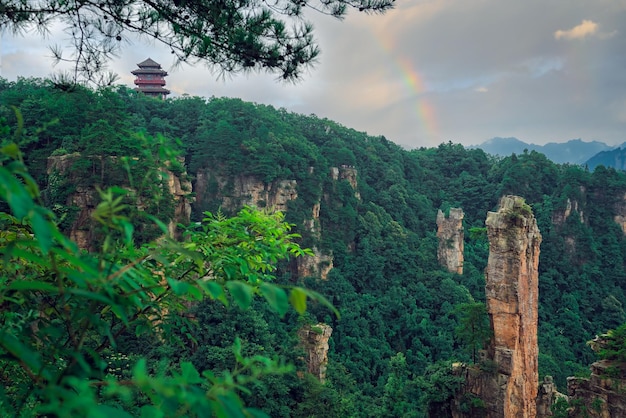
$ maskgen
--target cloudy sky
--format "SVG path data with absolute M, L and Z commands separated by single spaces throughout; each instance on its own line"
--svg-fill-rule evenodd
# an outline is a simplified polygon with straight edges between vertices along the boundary
M 129 73 L 148 56 L 162 64 L 169 73 L 167 85 L 174 95 L 225 96 L 282 107 L 294 112 L 319 115 L 372 135 L 384 135 L 390 140 L 407 147 L 434 146 L 447 141 L 468 145 L 477 144 L 496 136 L 512 136 L 529 143 L 542 144 L 580 138 L 586 141 L 599 140 L 614 146 L 626 141 L 626 0 L 396 0 L 396 8 L 384 15 L 371 16 L 352 11 L 342 23 L 325 16 L 308 15 L 315 25 L 317 39 L 322 52 L 317 65 L 297 84 L 281 84 L 272 75 L 253 75 L 230 77 L 224 80 L 202 66 L 172 68 L 173 61 L 168 49 L 159 45 L 137 41 L 127 46 L 110 67 L 120 75 L 120 82 L 132 86 L 133 76 Z M 34 35 L 16 38 L 4 33 L 2 39 L 2 77 L 13 81 L 19 76 L 44 77 L 55 71 L 45 45 L 57 43 L 63 39 L 42 39 Z

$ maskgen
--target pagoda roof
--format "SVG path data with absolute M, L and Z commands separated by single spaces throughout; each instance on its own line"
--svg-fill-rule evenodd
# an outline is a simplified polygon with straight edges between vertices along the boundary
M 158 68 L 144 68 L 136 69 L 130 72 L 134 75 L 145 74 L 156 74 L 165 76 L 169 74 L 168 73 L 160 68 L 156 69 Z
M 148 67 L 155 67 L 160 69 L 161 67 L 162 66 L 150 58 L 148 58 L 142 62 L 137 64 L 139 68 Z

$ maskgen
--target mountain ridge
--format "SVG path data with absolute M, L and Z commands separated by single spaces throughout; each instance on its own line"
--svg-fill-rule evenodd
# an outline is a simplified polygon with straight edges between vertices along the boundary
M 579 138 L 562 143 L 551 142 L 544 145 L 530 144 L 513 137 L 494 137 L 478 145 L 473 145 L 467 148 L 474 149 L 481 149 L 489 154 L 503 156 L 507 156 L 513 153 L 520 154 L 524 152 L 524 150 L 541 152 L 552 161 L 559 164 L 566 163 L 581 165 L 585 164 L 598 153 L 615 149 L 603 142 L 597 141 L 584 141 Z

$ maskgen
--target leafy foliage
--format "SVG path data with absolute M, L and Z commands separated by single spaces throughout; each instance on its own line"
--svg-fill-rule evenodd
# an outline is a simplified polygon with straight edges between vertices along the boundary
M 140 415 L 166 416 L 186 414 L 197 416 L 260 416 L 260 412 L 244 408 L 238 393 L 267 373 L 285 373 L 289 368 L 264 356 L 243 357 L 239 339 L 234 344 L 235 367 L 217 374 L 212 370 L 201 371 L 185 360 L 169 371 L 153 372 L 144 358 L 137 357 L 129 375 L 111 366 L 125 354 L 119 351 L 118 342 L 122 335 L 131 333 L 138 338 L 155 338 L 172 345 L 184 343 L 171 330 L 189 321 L 183 315 L 189 304 L 207 297 L 229 304 L 228 294 L 238 306 L 248 307 L 254 294 L 262 295 L 272 309 L 284 316 L 290 299 L 284 289 L 270 283 L 276 262 L 283 258 L 307 254 L 293 240 L 294 236 L 280 214 L 270 215 L 244 208 L 238 217 L 230 219 L 208 216 L 201 231 L 188 230 L 186 241 L 176 242 L 167 236 L 139 247 L 134 245 L 132 222 L 122 214 L 124 205 L 113 189 L 102 192 L 102 201 L 94 213 L 94 219 L 105 227 L 107 232 L 101 250 L 95 253 L 84 253 L 58 230 L 53 213 L 39 204 L 39 189 L 26 170 L 16 145 L 8 142 L 2 149 L 0 198 L 8 204 L 12 213 L 2 213 L 0 239 L 2 282 L 0 300 L 3 308 L 0 320 L 0 348 L 2 352 L 3 381 L 2 404 L 3 415 L 15 415 L 29 409 L 33 415 L 48 414 L 67 416 L 130 416 L 115 401 L 126 401 L 141 394 L 145 400 L 143 405 L 132 405 Z M 292 287 L 292 302 L 303 313 L 307 295 L 319 298 L 315 292 Z M 121 232 L 120 238 L 116 240 L 110 231 Z
M 178 0 L 157 2 L 138 0 L 110 3 L 53 0 L 34 2 L 13 0 L 4 2 L 0 18 L 0 25 L 19 34 L 33 27 L 44 30 L 59 21 L 74 42 L 70 57 L 64 57 L 60 49 L 52 49 L 58 60 L 74 61 L 74 80 L 80 75 L 91 81 L 110 82 L 115 78 L 102 74 L 108 61 L 120 50 L 123 42 L 133 34 L 151 38 L 170 48 L 180 62 L 200 61 L 227 73 L 254 69 L 273 72 L 285 79 L 296 79 L 301 75 L 302 67 L 311 64 L 317 58 L 319 51 L 313 39 L 313 25 L 302 21 L 303 9 L 308 8 L 339 18 L 345 15 L 349 7 L 366 12 L 383 12 L 393 6 L 393 0 L 337 0 L 318 2 L 280 0 L 269 4 L 257 0 L 238 1 Z

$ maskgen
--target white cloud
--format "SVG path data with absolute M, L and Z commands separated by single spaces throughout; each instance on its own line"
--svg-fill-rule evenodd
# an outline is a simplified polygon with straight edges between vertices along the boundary
M 481 86 L 476 88 L 473 90 L 476 92 L 482 93 L 485 93 L 489 91 L 487 87 L 483 86 Z
M 555 39 L 565 39 L 567 40 L 580 39 L 596 34 L 598 30 L 598 24 L 590 20 L 583 20 L 582 23 L 570 29 L 566 30 L 557 30 L 554 34 Z

